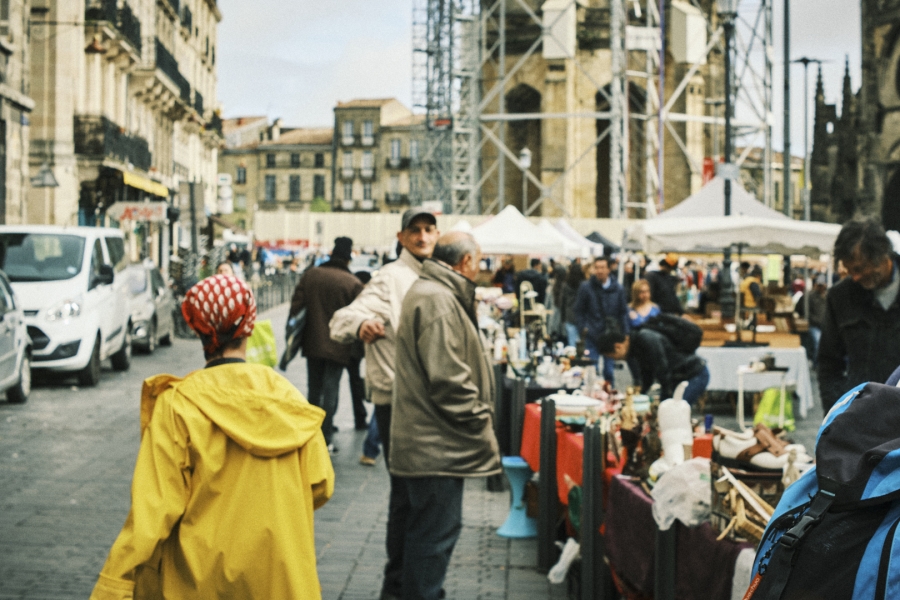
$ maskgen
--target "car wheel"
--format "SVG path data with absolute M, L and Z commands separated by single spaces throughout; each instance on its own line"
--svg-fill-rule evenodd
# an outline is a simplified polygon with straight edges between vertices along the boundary
M 26 402 L 30 394 L 32 378 L 31 377 L 31 360 L 29 354 L 24 354 L 22 361 L 19 381 L 12 387 L 7 390 L 7 399 L 9 403 L 21 404 Z
M 155 319 L 151 321 L 149 326 L 147 343 L 145 347 L 146 354 L 153 354 L 156 348 L 157 344 L 157 325 Z
M 94 387 L 99 383 L 101 372 L 100 347 L 99 336 L 95 341 L 89 362 L 78 374 L 79 383 L 84 386 L 90 387 Z
M 118 351 L 111 356 L 112 365 L 114 370 L 121 371 L 125 371 L 130 368 L 132 353 L 132 327 L 130 321 L 126 326 L 125 334 L 122 345 Z
M 159 344 L 163 346 L 172 346 L 172 337 L 174 334 L 174 325 L 172 330 L 171 330 L 159 339 Z

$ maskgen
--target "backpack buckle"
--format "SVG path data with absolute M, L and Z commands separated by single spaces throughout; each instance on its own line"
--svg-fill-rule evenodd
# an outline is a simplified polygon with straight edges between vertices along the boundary
M 822 490 L 819 490 L 814 498 L 808 511 L 802 516 L 797 524 L 789 530 L 783 534 L 778 543 L 790 550 L 794 550 L 813 527 L 819 523 L 833 502 L 835 497 L 833 493 Z

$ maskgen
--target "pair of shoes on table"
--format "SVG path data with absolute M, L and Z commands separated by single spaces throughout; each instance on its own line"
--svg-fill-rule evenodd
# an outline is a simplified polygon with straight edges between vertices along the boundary
M 376 458 L 369 457 L 365 455 L 361 455 L 359 461 L 360 464 L 366 466 L 375 466 L 376 462 Z
M 793 461 L 797 466 L 813 463 L 813 458 L 807 454 L 802 444 L 791 444 L 780 438 L 764 424 L 758 423 L 753 430 L 736 432 L 714 427 L 713 448 L 713 461 L 728 467 L 760 471 L 782 471 L 793 455 Z
M 331 443 L 327 445 L 327 447 L 328 451 L 331 456 L 337 455 L 339 453 L 339 449 L 336 447 L 334 443 Z

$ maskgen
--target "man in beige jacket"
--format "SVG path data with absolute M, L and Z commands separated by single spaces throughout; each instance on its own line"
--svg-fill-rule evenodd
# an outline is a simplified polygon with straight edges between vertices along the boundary
M 330 322 L 330 336 L 337 342 L 350 343 L 360 338 L 365 344 L 367 389 L 375 408 L 374 414 L 381 438 L 386 464 L 389 456 L 396 332 L 399 322 L 402 303 L 409 289 L 422 273 L 422 262 L 431 256 L 439 235 L 434 214 L 419 208 L 411 208 L 404 213 L 401 220 L 401 231 L 396 235 L 402 248 L 399 259 L 381 268 L 351 304 L 335 312 Z M 392 476 L 386 544 L 388 557 L 381 597 L 386 600 L 401 597 L 401 583 L 404 533 L 401 516 L 408 511 L 408 504 Z

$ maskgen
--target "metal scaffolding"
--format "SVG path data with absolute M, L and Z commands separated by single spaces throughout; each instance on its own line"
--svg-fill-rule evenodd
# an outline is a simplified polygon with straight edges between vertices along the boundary
M 555 205 L 556 213 L 572 216 L 560 188 L 575 168 L 609 138 L 609 213 L 611 217 L 652 217 L 665 206 L 662 188 L 666 170 L 664 148 L 673 142 L 681 151 L 692 176 L 701 176 L 708 147 L 697 157 L 677 125 L 700 124 L 716 146 L 725 120 L 708 98 L 725 94 L 721 73 L 707 63 L 712 58 L 721 62 L 723 29 L 716 15 L 705 14 L 708 43 L 676 83 L 661 65 L 666 65 L 664 10 L 671 0 L 609 0 L 608 9 L 593 8 L 574 0 L 414 0 L 413 108 L 425 114 L 425 138 L 419 167 L 414 173 L 419 200 L 441 200 L 445 211 L 461 214 L 494 213 L 510 202 L 505 193 L 509 168 L 520 171 L 523 182 L 523 210 L 531 215 L 547 202 Z M 772 0 L 744 0 L 738 3 L 733 59 L 734 81 L 733 137 L 741 152 L 735 162 L 739 166 L 746 162 L 754 148 L 760 148 L 764 189 L 755 191 L 768 206 L 772 204 Z M 566 112 L 509 111 L 506 98 L 530 57 L 541 53 L 549 43 L 565 65 L 566 75 L 585 81 L 608 106 L 608 110 L 568 108 Z M 538 120 L 541 124 L 558 119 L 567 121 L 588 119 L 607 122 L 608 126 L 567 154 L 558 177 L 548 179 L 526 167 L 508 134 L 512 123 Z M 558 25 L 581 10 L 600 14 L 608 31 L 611 72 L 600 73 L 569 40 L 560 38 Z M 706 111 L 676 111 L 696 74 L 706 74 Z M 629 143 L 631 129 L 642 133 L 644 182 L 632 182 Z M 643 110 L 632 112 L 629 105 L 633 89 L 643 94 Z M 628 190 L 630 185 L 643 185 L 644 190 Z M 514 48 L 507 34 L 515 30 Z M 700 10 L 699 0 L 690 0 L 690 4 Z M 645 69 L 627 69 L 641 63 Z M 528 201 L 536 189 L 537 201 Z

